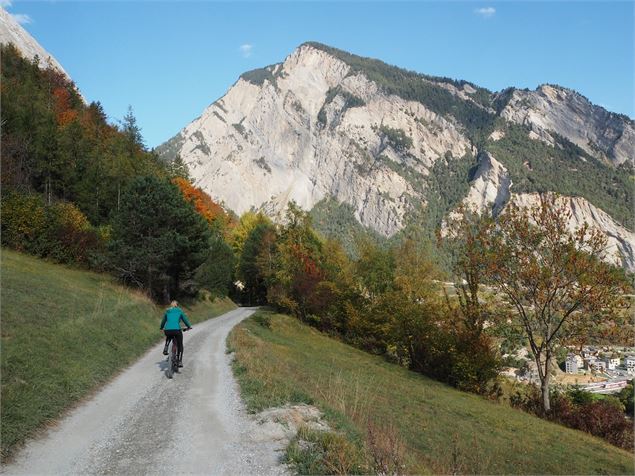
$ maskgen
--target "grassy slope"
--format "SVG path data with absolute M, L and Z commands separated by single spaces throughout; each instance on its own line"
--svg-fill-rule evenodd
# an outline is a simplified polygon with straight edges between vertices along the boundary
M 236 350 L 237 373 L 243 394 L 250 409 L 256 410 L 290 401 L 312 401 L 332 414 L 348 419 L 357 429 L 359 435 L 366 435 L 368 423 L 396 432 L 412 458 L 407 468 L 411 472 L 429 471 L 439 473 L 591 474 L 595 473 L 628 474 L 633 472 L 633 457 L 627 453 L 586 434 L 543 421 L 525 413 L 449 387 L 333 340 L 287 316 L 272 315 L 270 329 L 251 318 L 238 326 L 231 335 L 230 346 Z
M 2 277 L 1 288 L 2 351 L 1 358 L 2 385 L 1 389 L 2 453 L 6 457 L 15 446 L 26 439 L 34 430 L 59 416 L 63 411 L 113 376 L 116 372 L 132 362 L 162 337 L 159 328 L 162 310 L 141 294 L 119 286 L 108 276 L 69 268 L 3 249 L 1 264 Z M 185 311 L 193 322 L 199 322 L 231 309 L 235 305 L 227 300 L 214 303 L 198 303 Z

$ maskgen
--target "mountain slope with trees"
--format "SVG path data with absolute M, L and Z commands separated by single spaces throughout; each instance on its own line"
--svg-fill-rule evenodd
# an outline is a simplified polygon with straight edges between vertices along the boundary
M 2 245 L 55 261 L 113 273 L 124 283 L 141 288 L 157 300 L 165 302 L 174 297 L 195 296 L 201 287 L 222 295 L 228 294 L 231 276 L 227 269 L 233 262 L 233 256 L 213 251 L 231 225 L 233 218 L 207 195 L 189 182 L 186 168 L 177 161 L 168 165 L 145 147 L 140 129 L 131 108 L 119 124 L 109 122 L 99 103 L 85 104 L 72 83 L 62 73 L 50 67 L 44 68 L 35 60 L 27 61 L 13 45 L 0 45 L 2 93 Z M 208 269 L 226 269 L 223 273 L 204 273 L 198 269 L 205 263 Z
M 168 162 L 178 155 L 190 168 L 194 182 L 238 214 L 251 209 L 261 210 L 275 220 L 282 219 L 290 199 L 307 211 L 328 201 L 344 204 L 360 224 L 390 238 L 412 225 L 428 228 L 430 236 L 469 191 L 474 172 L 484 154 L 490 154 L 505 167 L 512 185 L 511 194 L 555 192 L 581 198 L 611 216 L 617 225 L 625 227 L 617 237 L 625 266 L 632 270 L 635 262 L 635 239 L 632 216 L 635 136 L 633 120 L 607 111 L 578 94 L 559 86 L 541 85 L 535 92 L 511 89 L 496 93 L 466 82 L 415 73 L 314 42 L 302 44 L 281 63 L 244 73 L 223 97 L 207 108 L 201 116 L 156 150 Z M 602 227 L 591 214 L 584 217 L 594 226 Z M 325 231 L 334 227 L 322 221 Z

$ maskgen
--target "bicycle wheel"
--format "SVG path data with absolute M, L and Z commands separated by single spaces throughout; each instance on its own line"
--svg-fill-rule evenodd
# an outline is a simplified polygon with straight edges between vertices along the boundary
M 173 350 L 174 348 L 174 341 L 173 338 L 170 342 L 168 350 L 167 366 L 166 371 L 166 375 L 169 380 L 173 377 L 174 368 L 174 364 L 175 354 Z
M 177 373 L 179 372 L 178 361 L 179 363 L 178 356 L 178 346 L 176 342 L 176 339 L 173 339 L 172 359 L 173 373 Z

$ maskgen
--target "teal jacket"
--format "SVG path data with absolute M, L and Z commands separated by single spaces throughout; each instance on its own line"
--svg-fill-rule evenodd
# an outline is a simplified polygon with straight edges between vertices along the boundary
M 187 327 L 191 327 L 187 317 L 179 307 L 173 307 L 166 310 L 161 323 L 161 329 L 170 330 L 177 330 L 181 329 L 180 324 L 180 320 L 184 320 L 183 321 Z

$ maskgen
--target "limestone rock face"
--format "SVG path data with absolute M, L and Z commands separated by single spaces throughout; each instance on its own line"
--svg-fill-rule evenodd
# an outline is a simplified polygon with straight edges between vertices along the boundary
M 404 217 L 415 203 L 425 202 L 425 198 L 399 170 L 407 168 L 414 176 L 423 178 L 437 159 L 449 153 L 458 158 L 472 150 L 472 145 L 453 122 L 429 110 L 420 103 L 385 94 L 362 74 L 349 75 L 350 67 L 342 61 L 309 45 L 302 45 L 282 63 L 268 69 L 269 77 L 263 80 L 241 77 L 222 98 L 207 108 L 202 115 L 161 148 L 162 153 L 180 154 L 188 166 L 196 184 L 239 214 L 252 208 L 264 210 L 273 217 L 279 216 L 291 199 L 305 209 L 310 209 L 323 198 L 330 197 L 353 206 L 358 221 L 386 236 L 392 235 L 404 226 Z M 403 134 L 403 143 L 396 141 L 391 133 Z
M 480 213 L 487 212 L 493 212 L 495 216 L 502 212 L 505 206 L 512 201 L 522 208 L 534 207 L 540 203 L 540 195 L 536 193 L 512 193 L 513 186 L 506 168 L 488 153 L 479 156 L 479 164 L 467 195 L 463 202 L 465 206 Z M 585 223 L 603 233 L 607 239 L 606 261 L 635 272 L 635 234 L 618 223 L 608 214 L 581 197 L 561 196 L 558 201 L 570 215 L 568 222 L 569 231 L 573 232 Z
M 513 90 L 507 103 L 500 115 L 509 121 L 530 126 L 532 130 L 532 138 L 537 138 L 553 145 L 555 143 L 553 133 L 557 133 L 577 145 L 591 155 L 615 164 L 620 164 L 628 160 L 635 161 L 635 123 L 625 116 L 616 114 L 594 105 L 583 96 L 569 89 L 548 85 L 542 85 L 534 91 L 520 90 Z
M 496 214 L 506 205 L 510 197 L 512 182 L 508 172 L 505 167 L 490 154 L 486 152 L 479 157 L 479 164 L 477 169 L 468 194 L 464 200 L 465 205 L 482 213 L 487 210 L 492 211 Z
M 607 238 L 606 260 L 630 271 L 635 271 L 635 234 L 619 224 L 605 212 L 590 203 L 582 197 L 564 197 L 559 197 L 559 205 L 564 205 L 570 216 L 568 223 L 569 230 L 573 232 L 586 222 L 590 227 L 601 231 Z M 532 207 L 538 204 L 540 199 L 537 193 L 529 194 L 515 194 L 512 198 L 516 204 L 522 207 Z

